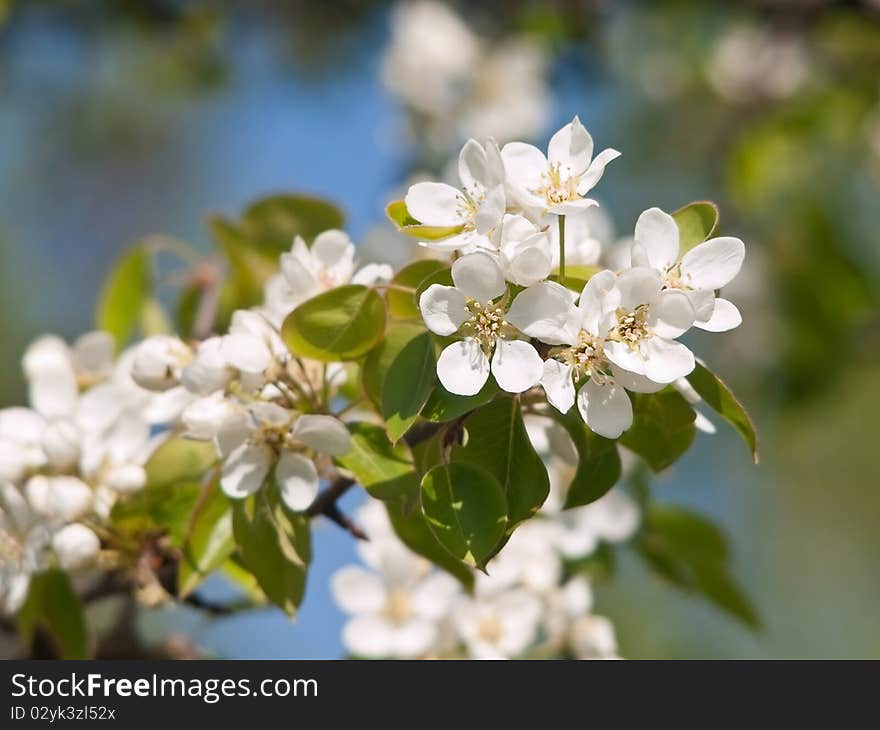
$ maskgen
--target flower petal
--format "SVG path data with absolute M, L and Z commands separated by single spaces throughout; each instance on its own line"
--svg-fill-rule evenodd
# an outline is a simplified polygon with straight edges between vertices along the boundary
M 644 375 L 658 383 L 670 383 L 690 373 L 695 368 L 695 361 L 692 352 L 684 345 L 678 342 L 655 336 L 644 341 L 640 347 L 645 360 Z
M 604 352 L 607 358 L 614 364 L 625 370 L 638 374 L 645 374 L 645 369 L 644 360 L 639 350 L 631 348 L 625 343 L 617 341 L 606 341 L 604 345 Z
M 561 171 L 567 176 L 580 176 L 589 168 L 594 146 L 592 137 L 576 115 L 573 120 L 555 133 L 550 140 L 548 147 L 548 160 L 551 165 L 558 165 Z
M 344 424 L 338 419 L 332 416 L 319 414 L 306 414 L 300 416 L 293 425 L 292 432 L 293 437 L 320 453 L 338 456 L 347 453 L 351 448 L 351 436 Z
M 617 438 L 632 425 L 633 419 L 632 406 L 629 397 L 623 387 L 610 380 L 602 384 L 592 378 L 578 391 L 577 402 L 579 411 L 585 422 L 591 430 L 600 435 L 612 439 Z
M 682 259 L 681 274 L 686 284 L 695 289 L 717 290 L 726 285 L 738 274 L 745 256 L 745 248 L 741 239 L 730 237 L 718 237 L 700 244 L 686 253 Z
M 385 589 L 379 576 L 355 565 L 348 565 L 335 572 L 331 579 L 331 589 L 334 599 L 341 609 L 349 614 L 378 613 L 384 608 L 386 597 Z
M 87 566 L 94 560 L 100 549 L 100 541 L 96 534 L 89 528 L 81 524 L 75 523 L 66 526 L 54 534 L 52 538 L 52 548 L 63 570 L 73 570 Z
M 633 267 L 623 272 L 618 276 L 617 285 L 620 292 L 620 306 L 628 311 L 632 311 L 638 306 L 652 302 L 660 292 L 662 284 L 659 272 L 652 268 L 644 267 Z
M 530 343 L 518 340 L 498 340 L 492 360 L 491 370 L 499 386 L 507 392 L 516 393 L 524 392 L 538 383 L 544 372 L 544 363 L 537 351 Z
M 272 361 L 272 354 L 267 345 L 259 338 L 251 334 L 237 333 L 223 336 L 221 347 L 221 352 L 226 361 L 233 367 L 245 373 L 256 374 L 261 373 L 267 369 Z
M 405 204 L 409 214 L 423 225 L 445 227 L 462 225 L 465 221 L 461 212 L 466 200 L 460 191 L 448 184 L 435 182 L 419 182 L 410 187 L 405 197 Z
M 279 458 L 275 470 L 275 476 L 279 489 L 280 495 L 287 507 L 294 511 L 302 511 L 308 508 L 314 500 L 318 492 L 319 480 L 315 465 L 312 461 L 301 454 L 288 451 L 284 451 Z
M 330 229 L 319 234 L 315 239 L 311 248 L 311 255 L 316 260 L 326 269 L 332 269 L 338 266 L 351 267 L 354 258 L 355 248 L 349 236 L 343 231 L 336 229 Z
M 220 483 L 223 492 L 232 499 L 243 499 L 259 490 L 268 474 L 271 463 L 271 452 L 265 445 L 245 443 L 233 450 L 223 465 Z
M 544 281 L 529 287 L 518 294 L 512 303 L 506 317 L 508 322 L 530 337 L 534 337 L 549 344 L 568 344 L 570 336 L 568 325 L 575 311 L 571 292 L 556 282 Z
M 505 191 L 503 185 L 499 185 L 490 189 L 478 209 L 475 216 L 475 227 L 478 234 L 487 234 L 501 223 L 505 213 L 506 203 Z
M 712 332 L 724 332 L 738 327 L 742 322 L 742 317 L 737 307 L 730 301 L 719 297 L 715 299 L 712 313 L 708 320 L 695 322 L 695 326 L 701 329 Z
M 578 306 L 582 316 L 581 327 L 590 333 L 597 336 L 604 334 L 600 330 L 600 324 L 607 313 L 616 310 L 620 301 L 620 291 L 616 288 L 617 276 L 611 270 L 603 270 L 593 275 L 584 287 L 579 299 Z
M 647 256 L 648 265 L 664 272 L 678 260 L 680 243 L 678 226 L 672 216 L 658 208 L 654 207 L 643 212 L 638 218 L 635 228 L 635 243 L 640 245 Z M 633 260 L 637 257 L 634 251 Z
M 670 339 L 674 339 L 688 330 L 694 324 L 695 314 L 691 301 L 687 294 L 678 290 L 664 290 L 650 306 L 649 325 L 657 336 Z
M 287 282 L 294 296 L 300 300 L 311 297 L 317 290 L 317 282 L 309 266 L 311 256 L 302 239 L 297 236 L 292 252 L 284 253 L 280 258 L 280 267 L 284 278 Z M 301 247 L 296 244 L 302 243 Z
M 562 413 L 567 413 L 575 402 L 575 391 L 572 376 L 572 366 L 549 358 L 544 364 L 543 374 L 540 383 L 544 389 L 549 402 Z
M 614 379 L 619 385 L 632 392 L 641 393 L 652 393 L 657 392 L 665 387 L 665 384 L 656 382 L 648 378 L 644 375 L 635 373 L 621 368 L 616 365 L 612 364 L 611 369 Z
M 621 153 L 616 150 L 608 148 L 602 151 L 593 159 L 586 173 L 582 175 L 578 185 L 577 191 L 579 195 L 586 195 L 600 180 L 604 173 L 606 165 L 620 156 Z
M 466 296 L 456 288 L 439 284 L 432 284 L 422 294 L 419 300 L 419 305 L 424 322 L 430 331 L 441 336 L 447 336 L 455 333 L 468 318 L 468 313 L 466 309 Z
M 437 372 L 439 380 L 445 389 L 451 393 L 466 396 L 473 395 L 479 392 L 489 377 L 490 367 L 488 359 L 476 341 L 470 338 L 453 343 L 445 348 L 441 353 L 437 362 Z
M 501 154 L 506 174 L 511 184 L 529 191 L 537 188 L 541 185 L 542 175 L 548 171 L 548 160 L 541 151 L 532 145 L 520 142 L 512 142 L 505 145 L 501 150 Z
M 493 257 L 486 253 L 479 252 L 465 255 L 454 262 L 452 266 L 451 273 L 454 284 L 462 293 L 478 302 L 485 303 L 502 295 L 506 290 L 506 284 L 503 273 Z

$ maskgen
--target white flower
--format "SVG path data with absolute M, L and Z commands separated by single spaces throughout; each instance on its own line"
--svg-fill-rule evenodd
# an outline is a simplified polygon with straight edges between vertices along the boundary
M 93 494 L 91 488 L 79 478 L 67 475 L 52 476 L 36 475 L 29 479 L 25 486 L 25 494 L 29 505 L 36 514 L 53 524 L 63 524 L 77 520 L 90 512 L 93 504 Z
M 521 655 L 535 642 L 542 612 L 540 600 L 526 590 L 514 589 L 486 599 L 462 597 L 453 614 L 453 622 L 471 657 L 479 659 L 500 659 L 515 658 Z
M 610 620 L 605 617 L 596 615 L 584 615 L 575 620 L 571 628 L 569 641 L 571 651 L 577 659 L 616 659 L 617 645 L 613 626 Z
M 595 205 L 582 213 L 566 216 L 565 223 L 565 253 L 567 266 L 594 266 L 599 262 L 604 249 L 612 243 L 613 237 L 612 223 L 604 209 Z M 559 267 L 559 227 L 551 221 L 547 231 L 550 241 L 550 249 L 552 256 L 552 268 Z
M 598 500 L 585 506 L 567 510 L 547 510 L 543 513 L 551 517 L 552 530 L 550 534 L 555 548 L 567 559 L 582 558 L 592 554 L 601 542 L 614 543 L 625 542 L 634 535 L 640 523 L 640 516 L 637 504 L 621 488 L 615 488 Z
M 507 214 L 503 220 L 500 241 L 500 262 L 506 278 L 510 282 L 526 287 L 544 280 L 550 275 L 553 267 L 553 251 L 549 235 L 523 216 Z
M 593 140 L 576 116 L 571 122 L 554 134 L 549 143 L 547 156 L 534 146 L 520 142 L 512 142 L 505 145 L 501 153 L 510 189 L 523 208 L 533 217 L 539 217 L 547 213 L 562 215 L 578 214 L 597 203 L 593 200 L 583 197 L 600 181 L 607 163 L 618 157 L 620 153 L 612 149 L 606 149 L 593 158 Z
M 507 287 L 502 271 L 490 255 L 482 253 L 464 255 L 454 263 L 452 269 L 453 286 L 433 284 L 422 294 L 419 304 L 425 322 L 429 330 L 442 336 L 458 333 L 465 338 L 447 346 L 438 358 L 437 371 L 440 381 L 449 392 L 464 395 L 473 395 L 483 387 L 491 371 L 500 387 L 509 392 L 522 392 L 537 384 L 543 372 L 543 360 L 530 343 L 516 338 L 519 332 L 552 343 L 566 320 L 571 304 L 570 292 L 554 282 L 544 282 L 531 286 L 519 294 L 508 307 L 506 303 Z
M 593 604 L 593 592 L 588 580 L 582 575 L 575 575 L 562 585 L 558 585 L 546 597 L 542 624 L 546 635 L 541 647 L 557 651 L 564 647 L 567 643 L 572 622 L 589 613 Z
M 49 541 L 49 531 L 41 525 L 19 490 L 11 484 L 0 484 L 0 615 L 11 615 L 18 611 L 27 596 L 31 575 L 47 567 L 46 549 Z
M 132 367 L 132 378 L 140 387 L 153 391 L 165 391 L 177 386 L 183 369 L 193 357 L 189 347 L 177 337 L 165 335 L 156 335 L 143 341 L 135 348 L 134 361 Z
M 0 483 L 19 483 L 30 470 L 46 465 L 46 456 L 41 445 L 46 424 L 42 416 L 30 409 L 19 407 L 13 407 L 0 410 Z
M 504 168 L 497 145 L 491 140 L 482 145 L 471 138 L 463 147 L 459 156 L 459 174 L 463 192 L 445 183 L 435 182 L 420 182 L 410 187 L 405 198 L 406 208 L 410 215 L 424 225 L 429 226 L 462 228 L 461 232 L 439 241 L 425 242 L 421 244 L 438 250 L 471 252 L 477 248 L 490 246 L 490 236 L 500 224 L 505 212 Z
M 52 538 L 52 548 L 61 567 L 65 570 L 72 570 L 84 567 L 92 563 L 97 556 L 100 548 L 100 542 L 96 534 L 91 529 L 81 524 L 75 523 L 66 526 L 55 533 Z
M 651 208 L 641 214 L 636 224 L 632 255 L 632 265 L 653 268 L 659 272 L 665 287 L 685 292 L 690 300 L 695 312 L 694 326 L 713 332 L 727 331 L 738 326 L 742 320 L 740 313 L 732 303 L 725 299 L 715 297 L 715 291 L 728 284 L 739 272 L 745 256 L 745 248 L 742 240 L 731 237 L 718 237 L 702 242 L 680 257 L 679 229 L 673 217 L 658 208 Z
M 556 588 L 562 575 L 563 566 L 554 544 L 555 536 L 553 526 L 545 520 L 531 520 L 518 527 L 500 553 L 492 559 L 487 567 L 488 575 L 481 573 L 476 574 L 476 594 L 481 597 L 487 597 L 501 593 L 514 587 L 524 588 L 537 595 L 547 594 Z
M 234 372 L 230 367 L 222 351 L 223 337 L 213 337 L 205 340 L 200 343 L 193 359 L 183 370 L 181 376 L 181 384 L 190 392 L 196 395 L 206 396 L 214 392 L 224 390 L 234 376 Z

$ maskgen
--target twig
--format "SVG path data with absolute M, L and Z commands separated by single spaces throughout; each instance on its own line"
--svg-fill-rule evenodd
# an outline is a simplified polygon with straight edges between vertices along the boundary
M 198 274 L 201 278 L 201 293 L 193 327 L 193 337 L 198 340 L 207 339 L 212 333 L 220 302 L 221 289 L 224 276 L 222 265 L 218 263 L 207 263 L 202 265 L 204 269 Z

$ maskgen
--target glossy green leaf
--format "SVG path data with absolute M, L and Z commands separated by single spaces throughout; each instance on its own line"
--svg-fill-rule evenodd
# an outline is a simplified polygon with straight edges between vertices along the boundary
M 67 574 L 60 570 L 52 569 L 32 576 L 26 600 L 16 616 L 16 623 L 23 642 L 27 645 L 32 644 L 37 629 L 42 629 L 54 644 L 61 659 L 89 659 L 89 637 L 82 606 L 74 591 Z
M 407 235 L 427 241 L 440 240 L 458 234 L 463 230 L 464 226 L 450 227 L 430 226 L 424 225 L 410 216 L 403 201 L 395 201 L 386 206 L 386 214 L 399 231 Z
M 385 302 L 375 290 L 359 285 L 348 285 L 324 292 L 303 303 L 288 316 L 282 327 L 282 335 L 287 345 L 297 354 L 323 361 L 340 361 L 357 359 L 365 355 L 377 345 L 384 335 L 386 320 Z
M 352 447 L 350 451 L 334 460 L 336 464 L 352 473 L 358 482 L 362 486 L 374 497 L 385 500 L 400 498 L 417 490 L 419 480 L 415 472 L 412 456 L 405 444 L 392 445 L 383 429 L 379 426 L 364 422 L 352 422 L 347 425 L 352 437 Z
M 616 442 L 602 437 L 591 431 L 584 423 L 577 409 L 572 407 L 567 414 L 562 414 L 554 409 L 551 414 L 554 420 L 562 426 L 570 437 L 578 456 L 577 468 L 566 493 L 564 507 L 568 509 L 585 505 L 600 499 L 620 480 L 622 468 Z
M 680 255 L 711 237 L 717 234 L 720 214 L 717 206 L 712 201 L 697 201 L 684 206 L 671 214 L 679 227 L 680 241 Z
M 141 325 L 144 304 L 151 298 L 152 287 L 151 254 L 145 245 L 136 245 L 123 254 L 115 263 L 105 282 L 99 298 L 96 313 L 96 327 L 112 334 L 120 348 L 129 341 Z
M 749 449 L 756 464 L 759 460 L 756 429 L 746 410 L 727 385 L 717 376 L 702 365 L 697 363 L 695 369 L 687 378 L 692 386 L 708 405 L 732 425 L 742 437 Z
M 494 379 L 490 378 L 479 392 L 472 396 L 463 396 L 450 393 L 439 383 L 436 384 L 423 409 L 421 415 L 429 421 L 438 422 L 445 422 L 458 418 L 491 401 L 501 392 Z
M 405 266 L 396 273 L 391 283 L 400 289 L 389 288 L 386 295 L 389 312 L 392 317 L 399 319 L 420 319 L 421 315 L 416 294 L 422 287 L 423 282 L 429 277 L 449 268 L 448 264 L 434 259 L 421 259 L 413 262 Z M 402 289 L 410 289 L 413 291 L 403 291 Z
M 432 391 L 437 380 L 434 344 L 430 333 L 424 332 L 410 340 L 390 363 L 385 378 L 381 406 L 382 417 L 385 421 L 388 435 L 392 442 L 397 442 L 415 422 Z
M 671 465 L 689 448 L 695 437 L 696 431 L 694 425 L 695 413 L 686 400 L 674 389 L 668 388 L 655 394 L 632 394 L 634 421 L 633 426 L 620 437 L 620 443 L 636 453 L 643 458 L 654 472 L 661 471 Z
M 377 407 L 382 405 L 383 389 L 389 369 L 392 363 L 412 339 L 425 333 L 424 327 L 415 323 L 401 322 L 390 322 L 381 342 L 373 349 L 369 353 L 362 363 L 361 378 L 365 393 Z
M 320 198 L 304 195 L 283 194 L 265 197 L 255 202 L 247 208 L 240 223 L 240 229 L 249 245 L 257 247 L 262 251 L 276 255 L 290 250 L 295 236 L 300 235 L 307 241 L 311 241 L 321 232 L 331 229 L 341 229 L 345 222 L 343 213 L 334 205 Z
M 233 502 L 233 532 L 243 563 L 253 575 L 268 599 L 292 617 L 303 599 L 308 569 L 311 558 L 310 527 L 308 518 L 304 515 L 288 513 L 281 505 L 274 485 L 266 484 L 249 499 Z
M 441 464 L 430 470 L 424 477 L 421 484 L 421 504 L 430 529 L 438 541 L 452 556 L 473 566 L 482 565 L 504 535 L 507 519 L 507 506 L 502 487 L 490 472 L 465 463 Z
M 207 577 L 225 563 L 235 550 L 235 543 L 232 532 L 232 511 L 230 502 L 215 483 L 202 493 L 199 501 L 190 515 L 183 547 L 178 576 L 178 591 L 180 596 L 185 596 L 191 592 Z

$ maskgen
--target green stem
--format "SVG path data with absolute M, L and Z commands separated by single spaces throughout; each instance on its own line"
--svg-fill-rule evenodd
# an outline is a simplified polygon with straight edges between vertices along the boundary
M 565 215 L 558 215 L 559 239 L 559 273 L 560 283 L 564 286 L 566 285 L 565 278 Z

